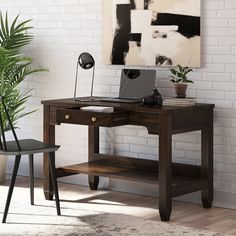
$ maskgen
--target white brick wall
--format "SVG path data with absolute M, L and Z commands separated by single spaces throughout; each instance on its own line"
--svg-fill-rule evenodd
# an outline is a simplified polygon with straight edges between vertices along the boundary
M 8 11 L 9 16 L 13 17 L 20 13 L 20 20 L 32 18 L 33 32 L 35 37 L 34 41 L 27 49 L 29 54 L 36 58 L 36 63 L 44 67 L 49 68 L 50 72 L 31 77 L 23 84 L 23 88 L 34 88 L 32 97 L 29 102 L 29 109 L 38 109 L 38 111 L 30 116 L 21 120 L 20 125 L 24 130 L 18 131 L 21 137 L 33 137 L 42 139 L 42 109 L 40 100 L 67 97 L 72 97 L 75 75 L 76 61 L 79 54 L 84 51 L 88 51 L 95 56 L 96 64 L 95 95 L 116 95 L 118 91 L 119 77 L 122 66 L 105 66 L 101 64 L 102 16 L 101 0 L 49 0 L 45 1 L 37 0 L 9 0 L 0 2 L 0 8 L 2 12 Z M 197 97 L 199 101 L 215 103 L 215 140 L 214 144 L 215 160 L 214 164 L 215 168 L 215 205 L 236 207 L 236 85 L 236 5 L 235 0 L 208 0 L 202 2 L 202 68 L 193 70 L 192 77 L 197 83 L 189 86 L 189 95 Z M 155 135 L 148 135 L 146 128 L 130 126 L 126 127 L 102 130 L 101 149 L 105 152 L 113 152 L 141 158 L 147 158 L 156 159 L 158 139 Z M 63 125 L 56 130 L 58 144 L 63 145 L 57 156 L 57 165 L 70 164 L 86 160 L 87 152 L 87 128 L 82 126 L 75 126 Z M 187 163 L 200 163 L 200 137 L 199 132 L 173 136 L 173 155 L 176 161 L 181 161 Z M 168 79 L 168 70 L 157 68 L 158 85 L 163 95 L 173 95 L 173 88 Z M 80 71 L 80 83 L 79 95 L 89 95 L 90 83 L 90 74 L 86 71 Z M 131 190 L 135 192 L 153 194 L 153 185 L 148 191 L 146 186 L 138 184 L 136 190 Z M 86 176 L 77 176 L 66 179 L 75 183 L 87 184 Z M 121 186 L 111 180 L 111 187 L 124 190 L 130 188 L 125 184 Z M 38 175 L 42 175 L 41 168 L 42 163 L 40 159 L 36 161 Z M 27 174 L 25 162 L 21 169 L 21 174 Z M 13 163 L 9 162 L 9 171 Z M 191 201 L 192 197 L 186 198 Z

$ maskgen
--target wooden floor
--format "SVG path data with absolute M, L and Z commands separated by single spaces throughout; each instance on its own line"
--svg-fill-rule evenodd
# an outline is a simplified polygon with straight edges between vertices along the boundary
M 158 210 L 158 199 L 153 197 L 149 197 L 124 193 L 104 190 L 95 191 L 91 191 L 86 187 L 68 184 L 59 183 L 60 201 L 70 201 L 81 204 L 86 204 L 90 209 L 113 213 L 117 213 L 131 215 L 145 219 L 155 220 L 160 221 Z M 236 210 L 233 210 L 214 207 L 210 209 L 203 209 L 200 205 L 174 201 L 170 223 L 174 223 L 182 225 L 194 227 L 194 228 L 227 233 L 227 234 L 236 235 Z M 28 186 L 28 178 L 24 177 L 19 177 L 16 184 L 18 186 Z M 37 187 L 42 187 L 42 181 L 37 179 L 36 184 Z

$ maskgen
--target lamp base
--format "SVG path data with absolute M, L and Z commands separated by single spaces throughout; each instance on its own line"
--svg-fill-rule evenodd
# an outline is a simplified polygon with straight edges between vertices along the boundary
M 74 100 L 77 101 L 84 102 L 88 102 L 99 101 L 99 99 L 94 97 L 75 97 Z

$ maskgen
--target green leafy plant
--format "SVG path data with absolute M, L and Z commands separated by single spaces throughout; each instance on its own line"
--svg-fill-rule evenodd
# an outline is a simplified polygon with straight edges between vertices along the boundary
M 26 25 L 32 20 L 27 20 L 22 22 L 18 24 L 17 22 L 19 17 L 19 15 L 14 19 L 11 25 L 9 25 L 8 15 L 6 11 L 5 19 L 4 17 L 0 11 L 0 46 L 6 49 L 13 50 L 17 50 L 17 51 L 23 47 L 23 46 L 27 45 L 32 41 L 33 37 L 33 36 L 27 33 L 27 30 L 34 28 Z
M 178 64 L 176 69 L 172 68 L 171 67 L 170 71 L 172 75 L 169 76 L 172 78 L 170 81 L 176 84 L 181 83 L 193 83 L 193 81 L 189 79 L 188 80 L 187 74 L 193 71 L 192 69 L 186 66 L 187 67 L 183 67 L 179 65 Z
M 21 51 L 22 47 L 28 44 L 32 41 L 33 37 L 25 31 L 32 28 L 25 25 L 32 20 L 28 20 L 18 24 L 17 22 L 19 15 L 14 19 L 11 25 L 7 24 L 9 23 L 7 12 L 4 18 L 1 12 L 0 14 L 0 79 L 0 96 L 3 96 L 6 104 L 9 111 L 10 117 L 15 127 L 17 123 L 18 119 L 31 113 L 35 111 L 25 112 L 26 104 L 30 96 L 30 91 L 22 92 L 19 86 L 22 81 L 25 80 L 28 75 L 42 71 L 46 71 L 42 68 L 37 68 L 32 66 L 32 58 L 24 56 Z M 10 128 L 8 123 L 4 111 L 3 113 L 2 105 L 0 105 L 0 110 L 2 115 L 3 121 L 4 131 L 6 131 Z

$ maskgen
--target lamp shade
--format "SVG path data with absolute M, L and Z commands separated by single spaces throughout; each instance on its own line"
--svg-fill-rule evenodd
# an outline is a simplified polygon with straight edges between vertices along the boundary
M 90 68 L 94 67 L 95 63 L 94 59 L 91 54 L 90 54 L 86 52 L 82 53 L 79 56 L 78 61 L 80 66 L 84 69 L 92 69 Z

